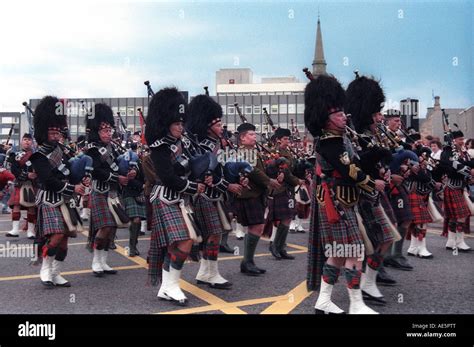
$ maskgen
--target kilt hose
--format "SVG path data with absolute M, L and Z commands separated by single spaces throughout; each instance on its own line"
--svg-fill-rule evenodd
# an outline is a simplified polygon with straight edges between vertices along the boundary
M 412 223 L 417 224 L 422 224 L 431 223 L 432 219 L 428 209 L 428 201 L 429 195 L 421 195 L 416 192 L 409 193 L 409 198 L 410 208 L 413 216 Z
M 138 203 L 134 197 L 125 197 L 127 198 L 123 198 L 123 201 L 126 213 L 130 219 L 136 218 L 138 217 L 142 220 L 146 220 L 146 206 L 145 202 L 143 203 Z
M 447 186 L 444 191 L 444 198 L 445 218 L 449 220 L 456 219 L 456 220 L 460 219 L 464 219 L 470 216 L 470 211 L 468 207 L 463 194 L 464 190 L 462 189 L 453 189 Z
M 263 196 L 259 196 L 261 197 L 246 199 L 242 199 L 236 198 L 234 201 L 234 205 L 235 211 L 237 215 L 237 222 L 243 226 L 247 226 L 263 224 L 265 223 L 264 215 L 265 213 L 265 207 L 263 201 Z
M 390 203 L 394 212 L 397 223 L 400 224 L 404 222 L 411 221 L 413 220 L 413 216 L 411 211 L 409 198 L 406 189 L 402 186 L 396 187 L 390 192 L 389 197 Z
M 190 240 L 189 233 L 183 216 L 179 204 L 175 204 L 167 205 L 157 197 L 152 203 L 151 238 L 147 261 L 148 263 L 148 280 L 151 285 L 158 285 L 161 280 L 163 263 L 167 252 L 167 247 L 177 242 L 182 241 Z
M 90 221 L 88 243 L 87 248 L 91 251 L 93 250 L 93 246 L 95 241 L 95 237 L 99 229 L 106 227 L 116 228 L 117 225 L 113 216 L 109 209 L 107 201 L 108 193 L 99 193 L 93 190 L 90 194 L 89 207 L 91 211 L 90 217 Z
M 292 220 L 296 214 L 295 202 L 294 197 L 291 197 L 287 191 L 274 195 L 268 198 L 268 204 L 269 212 L 267 218 L 272 221 Z M 290 200 L 292 200 L 292 206 L 290 206 Z
M 224 231 L 219 215 L 217 207 L 217 202 L 213 202 L 208 200 L 202 196 L 200 194 L 193 204 L 194 215 L 203 235 L 203 240 L 205 240 L 211 235 L 220 235 L 224 233 Z

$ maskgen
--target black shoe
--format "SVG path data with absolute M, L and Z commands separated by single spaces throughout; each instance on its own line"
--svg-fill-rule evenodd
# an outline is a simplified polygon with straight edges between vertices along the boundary
M 55 287 L 54 283 L 51 281 L 41 281 L 41 282 L 47 289 L 51 289 Z
M 402 257 L 392 257 L 384 260 L 384 265 L 386 266 L 405 271 L 411 271 L 413 270 L 413 266 L 411 266 L 408 262 L 406 258 Z
M 104 274 L 113 275 L 117 274 L 117 270 L 104 270 L 104 272 L 103 270 Z
M 99 277 L 103 277 L 104 273 L 103 271 L 93 271 L 94 276 Z
M 221 244 L 219 247 L 219 251 L 223 253 L 228 253 L 232 254 L 234 253 L 234 249 L 233 249 L 227 244 Z
M 295 259 L 295 257 L 287 253 L 288 252 L 284 249 L 279 252 L 279 255 L 280 253 L 282 259 L 293 260 Z
M 270 242 L 270 244 L 269 249 L 272 255 L 276 260 L 280 260 L 282 259 L 282 255 L 276 250 L 276 246 L 274 242 Z
M 365 300 L 375 303 L 383 305 L 387 304 L 386 303 L 386 301 L 384 297 L 375 297 L 362 290 L 363 298 Z
M 13 235 L 9 233 L 8 234 L 7 232 L 6 237 L 12 237 L 16 238 L 20 236 L 18 235 Z
M 388 285 L 394 285 L 397 283 L 385 270 L 381 271 L 379 270 L 376 277 L 376 282 L 377 284 Z
M 243 273 L 250 276 L 258 276 L 262 273 L 260 271 L 254 264 L 247 262 L 246 263 L 242 262 L 240 267 L 241 269 L 241 273 Z
M 114 241 L 111 241 L 108 248 L 112 250 L 118 249 L 117 248 L 117 247 Z
M 258 267 L 259 266 L 254 265 L 256 264 L 254 263 L 251 264 L 258 270 L 260 274 L 262 274 L 266 273 L 266 270 Z
M 144 231 L 140 231 L 139 234 L 140 236 L 144 236 L 146 233 Z
M 289 229 L 289 233 L 292 234 L 296 234 L 297 233 L 296 229 Z

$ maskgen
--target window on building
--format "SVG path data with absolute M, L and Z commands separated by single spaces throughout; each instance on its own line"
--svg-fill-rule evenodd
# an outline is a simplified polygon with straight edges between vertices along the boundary
M 13 117 L 3 117 L 1 118 L 2 120 L 2 124 L 13 124 Z
M 227 114 L 227 109 L 226 105 L 221 105 L 222 111 L 224 116 L 225 115 Z
M 227 108 L 227 115 L 235 115 L 235 107 L 232 105 L 228 105 Z
M 244 109 L 244 114 L 248 115 L 252 114 L 252 106 L 245 106 Z
M 268 113 L 270 110 L 270 105 L 268 104 L 263 104 L 262 107 L 262 115 L 263 113 L 263 109 L 266 109 Z
M 261 106 L 259 105 L 255 105 L 257 106 L 253 106 L 253 114 L 258 115 L 260 115 L 262 113 L 261 108 Z
M 275 95 L 283 95 L 283 92 L 276 92 Z
M 270 114 L 278 114 L 278 105 L 271 105 L 271 110 Z
M 296 114 L 296 104 L 288 104 L 288 114 Z
M 287 114 L 288 110 L 288 105 L 286 104 L 280 104 L 279 106 L 280 114 Z
M 304 104 L 297 104 L 296 112 L 299 114 L 305 113 L 304 112 Z

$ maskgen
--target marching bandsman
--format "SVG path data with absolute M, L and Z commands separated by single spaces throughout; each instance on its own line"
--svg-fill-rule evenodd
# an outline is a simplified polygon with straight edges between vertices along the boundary
M 309 234 L 307 286 L 309 290 L 319 290 L 319 294 L 315 307 L 316 313 L 325 313 L 340 314 L 345 312 L 331 301 L 331 295 L 342 268 L 344 269 L 350 301 L 349 314 L 372 314 L 377 313 L 364 303 L 360 286 L 362 263 L 365 251 L 364 241 L 355 210 L 360 190 L 373 191 L 384 191 L 385 181 L 375 180 L 361 170 L 356 153 L 345 133 L 347 118 L 343 110 L 345 96 L 344 89 L 334 77 L 326 75 L 320 75 L 305 87 L 305 122 L 306 126 L 315 139 L 316 161 L 316 171 Z M 345 250 L 344 254 L 335 252 L 339 245 Z
M 392 154 L 389 148 L 385 147 L 384 139 L 379 128 L 383 120 L 381 112 L 385 98 L 383 91 L 378 82 L 364 76 L 360 77 L 357 75 L 356 79 L 349 84 L 346 93 L 346 104 L 345 111 L 351 114 L 356 131 L 363 135 L 364 141 L 359 144 L 363 147 L 360 154 L 362 169 L 375 179 L 386 180 L 389 173 L 387 166 L 392 159 Z M 376 283 L 377 274 L 382 265 L 383 256 L 391 247 L 396 235 L 398 240 L 400 236 L 384 211 L 389 205 L 382 206 L 381 200 L 385 198 L 384 191 L 362 191 L 358 206 L 374 248 L 374 252 L 367 257 L 366 268 L 361 280 L 361 288 L 366 299 L 384 305 L 386 302 Z M 370 146 L 373 140 L 379 138 L 379 142 Z
M 272 223 L 277 224 L 276 232 L 270 248 L 271 253 L 277 260 L 286 259 L 294 260 L 294 256 L 288 254 L 285 248 L 286 241 L 290 226 L 290 222 L 296 216 L 295 195 L 295 187 L 304 185 L 304 180 L 298 178 L 291 173 L 295 170 L 296 159 L 289 149 L 291 132 L 289 129 L 277 128 L 274 135 L 276 146 L 271 152 L 280 158 L 286 159 L 283 168 L 275 168 L 279 170 L 275 174 L 282 175 L 280 188 L 274 189 L 268 199 L 268 204 L 269 212 L 267 217 Z
M 29 158 L 36 173 L 39 186 L 37 197 L 38 205 L 38 220 L 36 226 L 36 242 L 39 246 L 38 251 L 42 259 L 42 265 L 40 273 L 40 277 L 42 284 L 48 287 L 58 286 L 69 287 L 70 283 L 60 275 L 60 271 L 68 251 L 68 237 L 75 237 L 76 231 L 71 223 L 71 213 L 76 213 L 76 218 L 80 217 L 74 209 L 75 193 L 83 196 L 88 181 L 74 185 L 69 183 L 71 171 L 70 172 L 68 159 L 58 141 L 62 130 L 67 127 L 66 115 L 64 113 L 64 108 L 56 97 L 46 96 L 40 102 L 36 108 L 34 117 L 35 139 L 38 145 L 38 150 Z
M 448 240 L 445 247 L 450 250 L 456 249 L 462 252 L 470 251 L 471 247 L 466 244 L 464 240 L 464 234 L 470 232 L 466 225 L 466 220 L 471 215 L 466 198 L 468 198 L 464 193 L 467 185 L 474 178 L 474 161 L 464 149 L 464 134 L 460 131 L 452 131 L 452 142 L 451 146 L 445 146 L 441 155 L 440 164 L 447 176 L 447 183 L 444 192 L 444 200 L 445 216 L 448 226 Z
M 130 171 L 128 176 L 119 175 L 118 158 L 119 154 L 112 141 L 115 123 L 112 110 L 108 105 L 99 103 L 94 105 L 93 114 L 86 117 L 86 128 L 89 136 L 86 154 L 93 159 L 92 186 L 89 204 L 91 211 L 88 244 L 88 248 L 93 251 L 92 270 L 95 276 L 101 277 L 105 274 L 116 274 L 117 272 L 107 264 L 110 243 L 114 240 L 117 227 L 127 226 L 129 220 L 118 200 L 119 185 L 126 186 L 136 172 Z
M 8 204 L 12 210 L 12 230 L 5 235 L 8 237 L 18 237 L 19 233 L 19 227 L 22 209 L 27 209 L 27 236 L 30 240 L 35 238 L 36 211 L 35 198 L 36 183 L 35 180 L 37 176 L 33 169 L 30 158 L 33 153 L 33 139 L 31 134 L 25 133 L 22 138 L 21 143 L 21 150 L 17 153 L 10 153 L 8 160 L 11 166 L 10 171 L 15 177 L 14 186 L 14 190 L 10 197 Z
M 218 268 L 218 257 L 221 235 L 231 231 L 231 226 L 223 206 L 223 200 L 227 192 L 239 195 L 243 187 L 239 184 L 226 182 L 223 172 L 222 160 L 212 171 L 213 177 L 212 189 L 207 188 L 205 192 L 197 196 L 193 203 L 194 210 L 198 224 L 201 226 L 203 234 L 202 255 L 199 271 L 196 277 L 198 284 L 208 284 L 211 288 L 224 289 L 229 289 L 233 285 L 220 275 Z M 210 153 L 217 158 L 222 154 L 224 148 L 222 143 L 223 129 L 221 120 L 222 114 L 222 107 L 210 97 L 206 95 L 199 95 L 193 98 L 189 105 L 187 117 L 187 129 L 195 135 L 200 143 L 200 147 Z
M 179 283 L 184 263 L 190 253 L 194 242 L 200 241 L 188 213 L 189 198 L 199 193 L 203 193 L 206 187 L 205 183 L 199 183 L 188 179 L 190 172 L 190 159 L 194 150 L 189 140 L 183 137 L 187 104 L 181 93 L 175 88 L 165 88 L 156 93 L 151 100 L 146 121 L 145 137 L 150 149 L 150 157 L 154 165 L 157 181 L 151 193 L 152 213 L 150 250 L 148 255 L 150 283 L 155 286 L 161 281 L 158 297 L 165 300 L 173 301 L 180 305 L 187 305 L 187 298 L 181 289 Z
M 128 163 L 128 173 L 126 173 L 129 178 L 127 185 L 122 187 L 122 196 L 127 216 L 130 218 L 129 234 L 129 255 L 131 258 L 140 254 L 137 248 L 138 239 L 141 228 L 141 222 L 146 219 L 146 204 L 144 192 L 144 176 L 142 166 L 138 158 L 137 149 L 137 143 L 133 142 L 130 146 L 130 149 L 124 154 L 124 158 Z
M 403 184 L 405 177 L 409 175 L 408 167 L 402 161 L 398 164 L 393 166 L 390 183 L 387 189 L 387 195 L 389 199 L 396 218 L 397 229 L 401 237 L 401 240 L 395 242 L 393 247 L 391 253 L 386 256 L 384 260 L 384 265 L 398 269 L 408 271 L 413 270 L 413 266 L 409 263 L 407 259 L 403 254 L 403 243 L 407 234 L 408 227 L 409 227 L 413 218 L 410 207 L 408 190 L 405 184 Z M 385 117 L 387 124 L 387 130 L 390 131 L 394 138 L 398 138 L 398 132 L 401 126 L 400 112 L 389 112 Z
M 244 186 L 241 194 L 235 197 L 234 202 L 234 208 L 237 215 L 237 222 L 243 226 L 248 228 L 244 238 L 244 257 L 241 263 L 240 268 L 241 272 L 250 276 L 259 276 L 267 271 L 256 266 L 254 262 L 254 255 L 259 241 L 264 229 L 265 221 L 264 217 L 265 211 L 265 199 L 267 187 L 273 189 L 278 189 L 282 186 L 276 179 L 268 177 L 265 173 L 264 159 L 259 151 L 256 156 L 252 156 L 255 162 L 251 163 L 254 168 L 252 172 L 248 175 L 248 185 Z M 239 125 L 237 129 L 240 147 L 239 152 L 251 154 L 257 152 L 257 138 L 254 125 L 249 123 L 244 123 Z

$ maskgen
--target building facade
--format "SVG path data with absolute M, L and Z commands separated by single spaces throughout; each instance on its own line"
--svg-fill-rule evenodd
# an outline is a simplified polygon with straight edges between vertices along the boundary
M 14 147 L 19 146 L 19 142 L 21 137 L 20 127 L 21 113 L 19 112 L 0 112 L 0 143 L 4 145 L 7 141 Z M 9 139 L 9 135 L 11 128 L 12 132 Z

